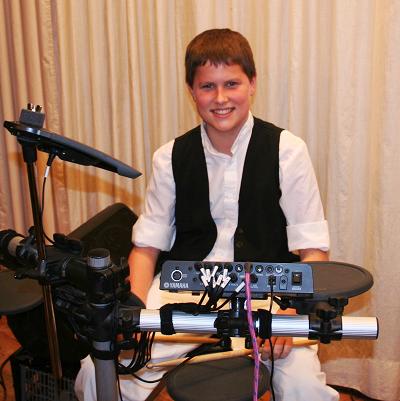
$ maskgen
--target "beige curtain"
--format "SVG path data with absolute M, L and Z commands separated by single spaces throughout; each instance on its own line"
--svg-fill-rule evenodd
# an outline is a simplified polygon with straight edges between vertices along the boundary
M 101 150 L 141 171 L 144 176 L 134 181 L 103 170 L 79 166 L 57 160 L 53 165 L 46 193 L 44 225 L 47 232 L 57 231 L 67 233 L 110 204 L 121 201 L 139 213 L 151 169 L 151 155 L 157 147 L 193 126 L 198 119 L 185 87 L 183 62 L 185 46 L 196 33 L 211 27 L 230 27 L 243 33 L 253 46 L 258 72 L 258 87 L 253 109 L 254 114 L 289 129 L 306 140 L 315 166 L 330 227 L 332 243 L 331 259 L 362 265 L 374 275 L 375 283 L 372 290 L 352 300 L 345 313 L 363 316 L 379 316 L 381 333 L 377 341 L 343 341 L 321 347 L 321 359 L 330 383 L 355 388 L 374 398 L 389 401 L 400 400 L 400 302 L 398 294 L 400 282 L 397 266 L 400 231 L 399 189 L 400 185 L 400 112 L 400 1 L 396 0 L 235 0 L 114 0 L 0 0 L 0 120 L 15 120 L 28 101 L 43 105 L 48 129 Z M 15 137 L 2 128 L 0 138 L 0 229 L 13 228 L 22 233 L 32 224 L 26 172 Z M 38 165 L 39 186 L 42 180 L 46 155 L 40 153 Z

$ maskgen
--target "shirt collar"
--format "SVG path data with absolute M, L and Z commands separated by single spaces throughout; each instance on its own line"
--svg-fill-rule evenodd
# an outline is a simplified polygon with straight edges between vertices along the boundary
M 252 114 L 249 110 L 248 118 L 240 130 L 239 133 L 234 142 L 231 149 L 232 156 L 234 155 L 237 149 L 241 143 L 250 137 L 254 124 L 254 119 Z M 216 150 L 213 146 L 207 135 L 205 126 L 207 124 L 203 121 L 201 124 L 201 134 L 203 146 L 206 151 L 212 154 L 221 155 L 221 153 Z

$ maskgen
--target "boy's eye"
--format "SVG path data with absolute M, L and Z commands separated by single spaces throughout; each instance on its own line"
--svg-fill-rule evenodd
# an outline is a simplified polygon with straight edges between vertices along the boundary
M 212 83 L 205 83 L 199 86 L 201 87 L 199 88 L 204 89 L 210 89 L 214 88 L 214 84 Z
M 239 85 L 239 82 L 235 81 L 229 81 L 226 83 L 226 87 L 230 88 L 235 87 Z

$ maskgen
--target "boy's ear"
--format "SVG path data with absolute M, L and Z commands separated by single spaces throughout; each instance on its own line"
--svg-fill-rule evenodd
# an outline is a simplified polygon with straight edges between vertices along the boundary
M 256 90 L 256 76 L 254 76 L 250 81 L 250 94 L 251 96 L 254 95 L 254 94 Z
M 194 101 L 196 101 L 193 88 L 187 84 L 187 86 L 188 90 L 192 97 Z

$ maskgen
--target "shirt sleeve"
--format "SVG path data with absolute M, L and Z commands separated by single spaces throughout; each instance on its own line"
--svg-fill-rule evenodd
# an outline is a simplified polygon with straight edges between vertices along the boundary
M 279 155 L 280 159 L 279 165 L 280 171 L 280 183 L 282 194 L 280 201 L 280 205 L 285 215 L 287 223 L 288 249 L 293 252 L 303 249 L 316 248 L 324 251 L 328 251 L 330 245 L 328 224 L 325 219 L 317 181 L 309 154 L 306 145 L 303 140 L 287 131 L 282 131 L 280 141 Z
M 147 189 L 143 212 L 139 217 L 132 230 L 132 240 L 135 245 L 140 247 L 149 246 L 156 248 L 163 251 L 169 251 L 175 238 L 175 183 L 173 177 L 171 158 L 172 154 L 172 149 L 174 141 L 170 141 L 155 152 L 153 156 L 152 173 Z

